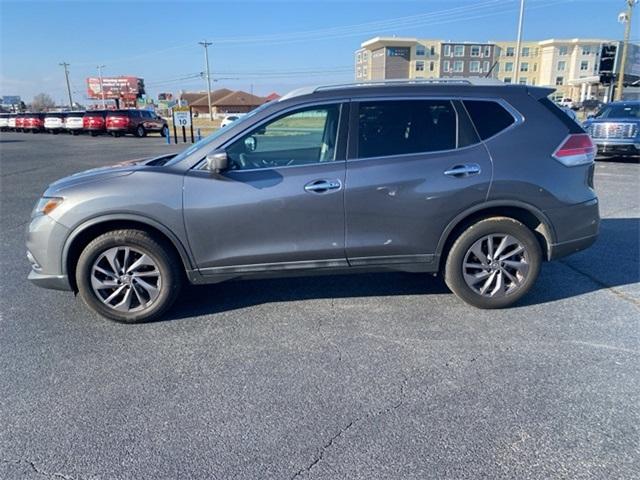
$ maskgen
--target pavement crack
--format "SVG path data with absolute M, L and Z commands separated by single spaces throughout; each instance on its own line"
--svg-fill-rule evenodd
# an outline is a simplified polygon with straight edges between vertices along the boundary
M 343 427 L 326 442 L 320 448 L 318 453 L 308 465 L 298 470 L 290 479 L 294 480 L 312 471 L 324 458 L 325 454 L 339 438 L 357 424 L 373 418 L 388 414 L 402 406 L 405 400 L 406 392 L 406 387 L 410 377 L 403 374 L 403 379 L 399 384 L 397 399 L 387 407 L 374 411 L 370 411 L 364 415 L 356 418 L 348 423 Z
M 76 477 L 57 472 L 48 472 L 38 467 L 34 461 L 26 459 L 10 460 L 2 459 L 1 463 L 17 465 L 26 465 L 35 473 L 39 475 L 45 476 L 51 479 L 76 480 L 81 480 L 81 477 Z
M 628 301 L 636 306 L 640 307 L 640 300 L 637 299 L 615 288 L 615 287 L 604 282 L 593 275 L 571 264 L 564 260 L 559 260 L 559 264 L 560 263 L 566 266 L 575 272 L 584 276 L 602 288 L 608 291 L 622 299 Z

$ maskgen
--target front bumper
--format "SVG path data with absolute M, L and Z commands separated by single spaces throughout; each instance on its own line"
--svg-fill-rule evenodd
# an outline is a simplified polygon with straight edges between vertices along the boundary
M 552 260 L 566 256 L 589 247 L 596 241 L 599 231 L 600 220 L 598 199 L 595 198 L 587 202 L 549 210 L 545 212 L 551 222 L 555 232 L 555 242 L 548 245 L 548 259 Z
M 623 140 L 600 139 L 596 138 L 592 140 L 597 147 L 597 154 L 601 156 L 615 155 L 632 156 L 640 156 L 640 140 L 627 139 Z
M 40 215 L 32 219 L 28 227 L 26 243 L 27 251 L 27 257 L 31 265 L 31 270 L 28 279 L 37 286 L 61 290 L 72 290 L 63 266 L 62 255 L 64 243 L 70 231 L 47 215 Z

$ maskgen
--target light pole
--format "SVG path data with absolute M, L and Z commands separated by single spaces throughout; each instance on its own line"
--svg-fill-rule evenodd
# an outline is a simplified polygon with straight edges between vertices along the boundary
M 70 86 L 68 68 L 71 65 L 65 62 L 59 63 L 60 66 L 63 66 L 65 74 L 66 83 L 70 109 L 73 109 L 73 104 Z
M 209 111 L 209 117 L 211 121 L 213 117 L 211 97 L 210 71 L 209 66 L 208 47 L 212 45 L 212 43 L 205 40 L 204 42 L 197 42 L 204 47 L 205 53 L 206 76 L 207 84 L 208 105 Z
M 106 109 L 105 93 L 104 91 L 103 82 L 102 69 L 106 67 L 106 65 L 99 65 L 95 68 L 97 68 L 99 75 L 100 88 L 102 100 L 102 105 L 103 109 Z
M 630 38 L 632 14 L 633 8 L 638 0 L 626 0 L 627 6 L 627 11 L 620 14 L 619 18 L 625 23 L 625 29 L 622 53 L 620 61 L 619 75 L 615 95 L 615 100 L 621 101 L 624 87 L 624 81 L 625 67 L 629 38 Z
M 520 70 L 520 60 L 522 37 L 523 22 L 524 12 L 525 0 L 520 0 L 520 9 L 518 27 L 516 47 L 515 66 L 514 83 L 518 83 L 519 76 Z

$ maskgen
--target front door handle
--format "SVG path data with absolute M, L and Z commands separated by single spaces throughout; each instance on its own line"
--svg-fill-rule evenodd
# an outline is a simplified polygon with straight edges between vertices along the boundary
M 462 165 L 457 165 L 452 167 L 443 173 L 448 176 L 461 177 L 466 177 L 472 175 L 476 175 L 481 173 L 481 167 L 477 164 L 466 164 Z
M 340 189 L 342 185 L 339 180 L 317 180 L 309 183 L 304 187 L 305 191 L 312 193 L 325 193 L 332 190 Z

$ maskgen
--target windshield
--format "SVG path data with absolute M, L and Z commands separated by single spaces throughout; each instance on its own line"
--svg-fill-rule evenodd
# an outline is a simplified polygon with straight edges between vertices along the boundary
M 607 105 L 602 108 L 597 114 L 594 118 L 617 118 L 640 119 L 640 104 L 636 104 L 628 105 L 620 104 L 622 105 Z
M 173 165 L 183 160 L 199 150 L 204 148 L 229 130 L 220 128 L 219 129 L 188 148 L 179 154 L 166 164 L 168 166 Z M 238 125 L 243 123 L 263 110 L 268 106 L 271 105 L 271 102 L 267 102 L 243 116 L 234 122 L 234 125 Z

